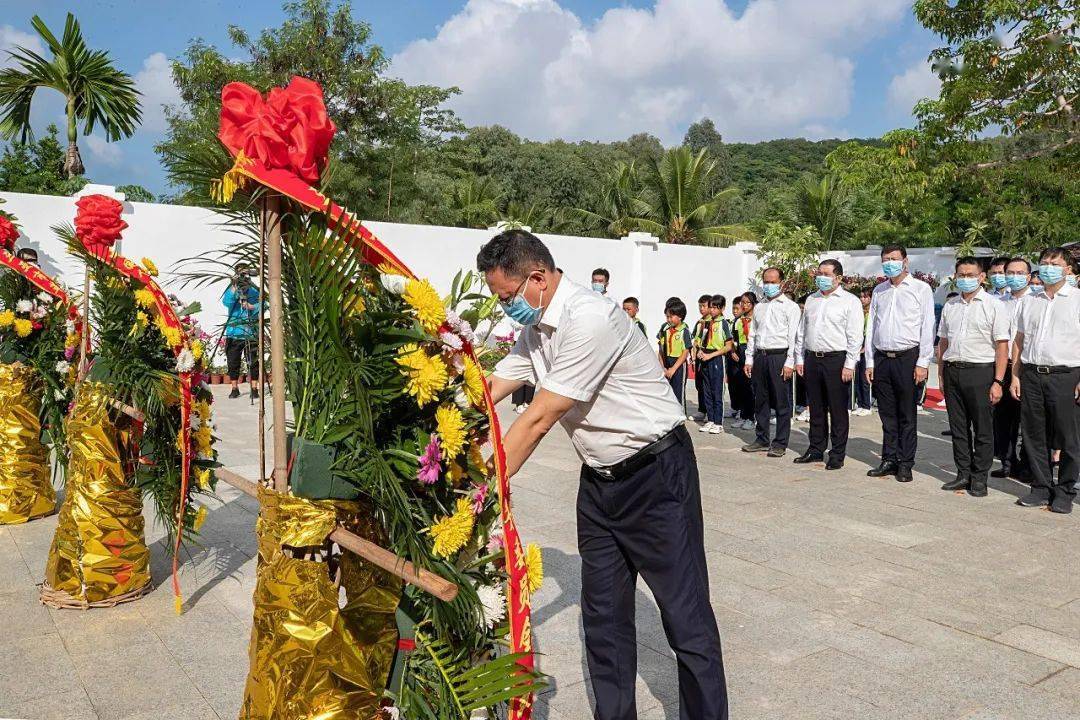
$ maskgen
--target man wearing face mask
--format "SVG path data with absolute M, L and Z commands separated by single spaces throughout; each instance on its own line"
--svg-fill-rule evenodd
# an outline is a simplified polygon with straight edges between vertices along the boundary
M 991 294 L 998 297 L 1002 297 L 1007 296 L 1010 292 L 1007 279 L 1006 268 L 1009 258 L 1001 256 L 993 259 L 988 269 L 987 277 L 991 286 Z
M 1006 369 L 1009 331 L 1009 312 L 1001 301 L 983 289 L 984 274 L 976 258 L 967 255 L 956 260 L 954 283 L 959 293 L 944 305 L 938 332 L 937 356 L 942 388 L 945 397 L 957 474 L 954 480 L 943 485 L 942 490 L 965 490 L 974 497 L 985 497 L 987 493 L 987 477 L 993 462 L 992 406 L 1001 400 Z
M 1014 257 L 1009 260 L 1005 268 L 1009 292 L 1000 298 L 1009 318 L 1008 363 L 1004 377 L 1004 392 L 1002 398 L 994 407 L 994 454 L 1001 462 L 1001 468 L 990 473 L 992 477 L 1025 480 L 1029 479 L 1029 474 L 1026 448 L 1022 447 L 1018 453 L 1018 439 L 1020 424 L 1020 404 L 1008 390 L 1011 386 L 1013 371 L 1012 363 L 1013 345 L 1021 302 L 1030 293 L 1031 264 L 1023 257 Z
M 793 375 L 795 343 L 801 312 L 797 304 L 780 291 L 785 274 L 779 267 L 769 267 L 762 273 L 764 300 L 756 306 L 746 353 L 744 372 L 753 383 L 755 404 L 756 439 L 741 448 L 745 452 L 767 452 L 769 457 L 783 457 L 789 441 L 792 412 L 792 394 L 791 379 Z M 771 443 L 769 437 L 770 411 L 776 412 L 776 431 Z
M 516 474 L 555 422 L 562 423 L 583 463 L 577 502 L 577 535 L 582 567 L 581 607 L 586 652 L 597 720 L 634 720 L 637 716 L 635 702 L 636 671 L 635 582 L 640 574 L 657 600 L 667 638 L 678 660 L 680 709 L 682 720 L 726 720 L 729 714 L 720 639 L 710 602 L 697 465 L 682 409 L 676 400 L 653 347 L 618 305 L 557 273 L 551 253 L 535 235 L 515 228 L 497 235 L 479 250 L 477 267 L 509 316 L 524 326 L 511 352 L 497 366 L 489 384 L 496 403 L 526 381 L 537 385 L 534 400 L 503 436 L 508 474 Z
M 933 347 L 935 320 L 933 293 L 929 285 L 910 275 L 906 248 L 891 243 L 881 249 L 882 271 L 887 280 L 876 286 L 872 295 L 865 343 L 866 377 L 872 384 L 883 428 L 882 457 L 879 467 L 867 471 L 869 477 L 895 476 L 898 482 L 911 482 L 917 442 L 916 420 L 917 387 L 926 380 Z
M 610 281 L 610 274 L 608 270 L 604 268 L 597 268 L 592 272 L 591 281 L 592 290 L 602 295 L 606 295 L 608 286 Z
M 831 445 L 826 470 L 842 469 L 845 460 L 849 429 L 848 407 L 851 383 L 863 340 L 863 315 L 861 301 L 842 287 L 843 269 L 840 261 L 829 259 L 820 263 L 815 281 L 818 290 L 807 298 L 795 342 L 796 373 L 805 378 L 810 416 L 809 448 L 793 461 L 798 464 L 820 462 L 824 460 L 827 438 Z M 829 435 L 830 422 L 833 430 Z
M 1021 404 L 1021 431 L 1031 470 L 1031 491 L 1016 502 L 1023 507 L 1049 506 L 1053 512 L 1071 513 L 1080 463 L 1080 413 L 1077 407 L 1080 394 L 1080 290 L 1068 284 L 1066 277 L 1071 258 L 1066 249 L 1058 247 L 1044 250 L 1039 259 L 1039 275 L 1043 282 L 1043 291 L 1029 294 L 1021 301 L 1013 350 L 1013 375 L 1010 392 Z M 1058 477 L 1054 479 L 1050 463 L 1051 449 L 1061 449 Z

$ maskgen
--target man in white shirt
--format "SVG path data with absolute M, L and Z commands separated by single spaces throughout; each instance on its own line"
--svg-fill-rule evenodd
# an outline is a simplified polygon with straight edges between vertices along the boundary
M 744 372 L 751 380 L 754 388 L 756 435 L 755 441 L 741 447 L 744 452 L 767 452 L 769 457 L 783 457 L 789 441 L 792 412 L 792 393 L 791 380 L 794 370 L 795 341 L 801 312 L 799 306 L 780 290 L 785 274 L 779 267 L 769 267 L 762 274 L 764 299 L 758 303 L 753 316 L 750 337 L 747 345 Z M 770 445 L 769 433 L 771 410 L 776 412 L 776 430 Z
M 820 262 L 815 280 L 818 290 L 807 298 L 795 342 L 795 371 L 804 378 L 810 415 L 809 448 L 793 462 L 800 464 L 824 461 L 827 436 L 831 445 L 826 470 L 843 468 L 849 431 L 848 409 L 850 394 L 850 386 L 863 342 L 863 313 L 860 299 L 842 288 L 843 270 L 840 261 L 830 259 Z
M 1031 291 L 1030 287 L 1031 265 L 1027 259 L 1015 256 L 1006 262 L 1005 271 L 1008 292 L 1000 297 L 1009 315 L 1010 323 L 1008 350 L 1009 363 L 1004 378 L 1005 391 L 1001 399 L 994 407 L 994 454 L 1001 462 L 1001 468 L 990 473 L 991 477 L 1002 478 L 1008 477 L 1019 480 L 1030 480 L 1030 473 L 1026 449 L 1018 443 L 1021 411 L 1020 404 L 1008 390 L 1011 386 L 1013 374 L 1012 364 L 1013 340 L 1015 336 L 1021 302 Z
M 635 586 L 639 573 L 650 588 L 659 606 L 667 638 L 678 660 L 681 718 L 727 720 L 727 695 L 719 634 L 710 602 L 697 464 L 683 413 L 651 344 L 616 303 L 563 277 L 542 241 L 524 230 L 506 230 L 481 248 L 476 264 L 507 314 L 524 326 L 511 352 L 498 364 L 491 379 L 491 393 L 496 403 L 526 381 L 538 387 L 529 408 L 512 424 L 504 438 L 508 474 L 516 473 L 556 421 L 562 423 L 583 462 L 577 505 L 577 533 L 582 566 L 581 607 L 588 664 L 597 720 L 631 720 L 637 717 L 635 703 L 636 669 Z
M 1014 373 L 1011 386 L 1012 396 L 1021 402 L 1021 423 L 1023 443 L 1027 450 L 1031 471 L 1031 491 L 1016 503 L 1026 507 L 1049 506 L 1053 512 L 1070 513 L 1072 509 L 1080 461 L 1080 409 L 1076 406 L 1080 395 L 1080 289 L 1069 285 L 1066 278 L 1071 259 L 1067 249 L 1058 247 L 1044 250 L 1039 259 L 1039 275 L 1043 282 L 1042 292 L 1028 294 L 1021 302 L 1013 348 Z M 1050 463 L 1050 452 L 1055 449 L 1061 451 L 1056 481 Z
M 898 482 L 911 482 L 917 443 L 917 387 L 926 380 L 932 352 L 935 323 L 933 293 L 929 285 L 910 275 L 906 248 L 891 243 L 881 249 L 882 270 L 886 280 L 875 287 L 871 301 L 865 345 L 866 375 L 873 387 L 883 428 L 882 457 L 880 465 L 866 472 L 869 477 L 895 476 Z
M 941 489 L 953 491 L 964 490 L 974 497 L 987 496 L 987 477 L 993 462 L 992 407 L 1000 401 L 1003 392 L 1010 324 L 1008 310 L 1000 300 L 984 289 L 985 276 L 977 259 L 966 255 L 956 260 L 954 281 L 959 294 L 947 301 L 942 312 L 938 333 L 937 358 L 949 420 L 954 460 L 957 470 L 956 479 L 943 485 Z

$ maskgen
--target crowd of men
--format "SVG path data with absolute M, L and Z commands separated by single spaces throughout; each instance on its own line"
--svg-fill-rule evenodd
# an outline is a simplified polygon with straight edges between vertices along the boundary
M 937 319 L 932 287 L 910 273 L 906 248 L 891 244 L 881 250 L 881 271 L 886 280 L 859 296 L 843 288 L 844 270 L 839 260 L 822 260 L 814 278 L 817 290 L 798 303 L 782 291 L 786 274 L 778 267 L 767 268 L 761 276 L 762 299 L 752 291 L 734 298 L 729 321 L 723 294 L 699 297 L 700 318 L 691 329 L 686 304 L 676 296 L 667 300 L 664 325 L 656 336 L 659 358 L 676 397 L 682 402 L 690 366 L 694 368 L 702 432 L 721 434 L 726 417 L 757 435 L 741 449 L 782 458 L 788 449 L 793 411 L 793 379 L 799 378 L 809 414 L 809 444 L 794 463 L 823 463 L 829 471 L 844 467 L 853 385 L 858 404 L 853 414 L 869 415 L 871 387 L 882 425 L 881 461 L 866 475 L 911 482 L 917 447 L 917 415 L 925 390 L 931 359 L 936 356 L 957 474 L 941 488 L 985 497 L 989 476 L 1014 478 L 1031 485 L 1018 504 L 1067 514 L 1072 509 L 1080 459 L 1080 295 L 1075 283 L 1080 272 L 1066 248 L 1049 248 L 1039 255 L 1037 268 L 1025 257 L 994 258 L 987 269 L 974 256 L 957 259 L 952 291 Z M 605 293 L 610 275 L 598 268 L 591 279 L 594 291 Z M 622 304 L 642 332 L 637 298 L 629 297 Z M 724 412 L 724 385 L 732 408 Z M 996 456 L 1002 467 L 991 471 Z

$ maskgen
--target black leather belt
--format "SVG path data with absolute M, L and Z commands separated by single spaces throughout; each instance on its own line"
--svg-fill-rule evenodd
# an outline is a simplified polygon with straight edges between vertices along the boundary
M 904 357 L 911 353 L 917 352 L 920 347 L 916 346 L 905 350 L 888 351 L 875 348 L 875 351 L 888 358 L 899 358 Z
M 764 348 L 756 349 L 755 353 L 762 353 L 766 355 L 772 355 L 787 354 L 789 348 L 785 347 L 786 348 L 778 348 L 766 349 Z
M 1050 366 L 1028 365 L 1023 365 L 1024 369 L 1033 369 L 1038 374 L 1060 374 L 1073 372 L 1079 368 L 1068 366 Z
M 947 361 L 946 364 L 950 367 L 958 369 L 979 368 L 995 367 L 995 362 L 989 362 L 979 363 L 963 361 Z
M 847 350 L 839 350 L 835 351 L 807 351 L 807 354 L 816 358 L 820 358 L 844 356 L 847 354 Z
M 680 424 L 662 437 L 638 451 L 630 457 L 613 465 L 599 468 L 586 466 L 593 476 L 602 481 L 617 481 L 622 480 L 655 461 L 657 455 L 675 445 L 680 443 L 691 444 L 690 436 L 684 426 Z

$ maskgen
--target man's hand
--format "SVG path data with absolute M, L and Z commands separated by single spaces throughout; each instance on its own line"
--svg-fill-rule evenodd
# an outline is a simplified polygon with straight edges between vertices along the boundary
M 788 366 L 784 366 L 782 370 L 782 377 L 784 381 L 788 381 L 792 378 L 793 374 L 793 368 Z
M 795 370 L 800 377 L 804 376 L 804 364 L 798 364 L 795 366 Z
M 854 369 L 844 367 L 842 370 L 842 382 L 847 383 L 851 382 L 854 377 Z
M 922 367 L 916 366 L 914 373 L 914 379 L 916 386 L 926 381 L 928 374 L 928 369 Z
M 993 382 L 990 387 L 989 394 L 990 401 L 992 405 L 996 405 L 1002 398 L 1002 388 L 997 382 Z
M 1079 382 L 1074 391 L 1074 399 L 1077 404 L 1080 404 L 1080 384 Z
M 865 371 L 865 376 L 868 383 L 873 383 L 874 375 L 874 368 L 868 367 Z
M 1011 381 L 1010 389 L 1010 393 L 1015 400 L 1019 401 L 1021 398 L 1021 383 L 1018 375 L 1014 374 Z
M 744 373 L 747 378 L 751 378 L 752 376 L 753 365 L 744 365 Z
M 670 379 L 673 375 L 675 371 L 674 367 L 670 368 L 665 368 L 664 373 L 665 378 Z

